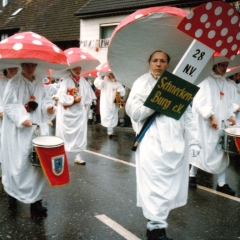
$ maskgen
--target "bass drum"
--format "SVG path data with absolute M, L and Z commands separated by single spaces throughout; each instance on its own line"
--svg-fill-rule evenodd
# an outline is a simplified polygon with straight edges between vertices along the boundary
M 232 127 L 224 129 L 224 134 L 223 149 L 225 152 L 233 154 L 240 154 L 240 128 Z

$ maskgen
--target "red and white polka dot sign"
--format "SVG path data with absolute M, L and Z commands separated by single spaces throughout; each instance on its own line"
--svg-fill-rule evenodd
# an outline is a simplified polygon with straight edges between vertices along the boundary
M 211 2 L 203 4 L 196 8 L 185 17 L 180 23 L 177 28 L 202 43 L 206 45 L 212 49 L 220 53 L 230 59 L 233 60 L 238 51 L 240 44 L 240 26 L 239 15 L 235 8 L 230 5 L 229 3 L 219 2 Z

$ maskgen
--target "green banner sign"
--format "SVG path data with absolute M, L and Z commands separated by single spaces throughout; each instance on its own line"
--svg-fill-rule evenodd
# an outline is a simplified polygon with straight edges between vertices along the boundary
M 167 71 L 164 71 L 163 73 L 150 94 L 144 104 L 144 106 L 148 107 L 156 111 L 174 119 L 179 120 L 182 115 L 195 96 L 199 89 L 196 85 L 190 83 Z

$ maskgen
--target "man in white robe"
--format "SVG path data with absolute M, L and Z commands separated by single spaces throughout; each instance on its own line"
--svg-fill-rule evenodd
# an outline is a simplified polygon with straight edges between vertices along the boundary
M 95 87 L 101 90 L 100 101 L 101 124 L 101 125 L 107 128 L 107 133 L 109 137 L 113 136 L 113 129 L 118 123 L 118 112 L 119 106 L 114 102 L 116 97 L 116 95 L 117 91 L 121 96 L 121 97 L 125 95 L 125 90 L 122 84 L 116 80 L 112 72 L 111 74 L 110 72 L 109 76 L 105 76 L 104 80 L 100 77 L 96 78 L 94 82 Z
M 222 62 L 213 66 L 213 69 L 209 77 L 199 84 L 200 89 L 194 98 L 192 109 L 195 122 L 199 131 L 199 138 L 202 146 L 202 150 L 199 156 L 195 158 L 190 158 L 190 164 L 192 164 L 190 171 L 189 186 L 195 188 L 197 183 L 196 176 L 198 167 L 199 168 L 211 174 L 218 174 L 218 179 L 217 190 L 230 195 L 235 195 L 235 193 L 226 182 L 226 176 L 225 171 L 229 163 L 229 155 L 223 151 L 222 143 L 223 129 L 225 125 L 236 124 L 232 110 L 232 102 L 230 92 L 230 88 L 228 83 L 224 76 L 228 66 L 228 62 Z
M 226 79 L 230 85 L 231 89 L 231 97 L 233 104 L 233 111 L 235 115 L 238 126 L 240 123 L 240 83 L 240 69 L 239 72 L 233 75 Z
M 3 70 L 3 75 L 4 75 L 0 80 L 0 137 L 1 137 L 3 113 L 3 97 L 6 86 L 8 82 L 13 76 L 17 74 L 18 70 L 18 67 L 12 67 Z M 0 180 L 2 176 L 1 163 L 1 154 L 0 155 Z M 1 143 L 0 145 L 0 150 L 1 148 Z M 1 152 L 1 149 L 0 151 Z
M 68 152 L 72 152 L 76 154 L 75 160 L 73 161 L 77 164 L 84 165 L 87 163 L 81 157 L 80 153 L 86 149 L 87 143 L 87 123 L 88 119 L 87 112 L 88 108 L 92 103 L 94 97 L 92 89 L 88 82 L 82 77 L 80 77 L 81 67 L 76 67 L 71 70 L 71 74 L 69 71 L 69 76 L 65 78 L 62 82 L 57 94 L 58 100 L 58 105 L 56 121 L 56 136 L 60 137 L 64 140 L 65 146 L 65 150 Z
M 32 150 L 32 139 L 38 136 L 35 133 L 36 126 L 33 126 L 33 122 L 39 124 L 44 123 L 43 119 L 51 120 L 55 115 L 55 109 L 52 105 L 51 99 L 47 96 L 42 79 L 37 79 L 34 75 L 37 64 L 31 63 L 22 63 L 22 72 L 17 74 L 9 81 L 5 90 L 3 101 L 3 108 L 4 116 L 3 120 L 1 141 L 2 165 L 3 174 L 2 177 L 2 182 L 5 190 L 9 196 L 9 207 L 12 211 L 17 209 L 17 200 L 18 200 L 24 203 L 31 203 L 30 207 L 31 213 L 35 213 L 41 215 L 45 215 L 47 210 L 41 203 L 42 197 L 42 190 L 45 183 L 46 179 L 41 168 L 33 166 L 30 161 L 30 157 Z
M 166 236 L 165 229 L 168 225 L 167 218 L 170 210 L 187 204 L 188 184 L 188 162 L 185 156 L 186 145 L 186 141 L 193 156 L 199 155 L 200 148 L 197 131 L 192 115 L 190 107 L 189 106 L 179 120 L 168 117 L 162 114 L 158 114 L 141 141 L 135 153 L 136 165 L 137 187 L 137 206 L 141 207 L 143 211 L 143 215 L 149 220 L 147 224 L 147 234 L 148 240 L 157 239 L 170 239 Z M 169 58 L 164 52 L 156 51 L 149 57 L 150 72 L 143 75 L 136 80 L 133 85 L 128 99 L 126 105 L 126 111 L 131 119 L 134 130 L 138 135 L 147 118 L 153 114 L 154 110 L 148 108 L 143 105 L 149 95 L 156 84 L 156 80 L 168 66 Z

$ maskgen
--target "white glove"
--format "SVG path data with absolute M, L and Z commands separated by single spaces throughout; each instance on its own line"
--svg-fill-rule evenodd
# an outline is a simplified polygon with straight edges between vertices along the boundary
M 197 157 L 199 154 L 201 149 L 200 148 L 198 145 L 191 145 L 190 148 L 190 153 L 191 157 Z

